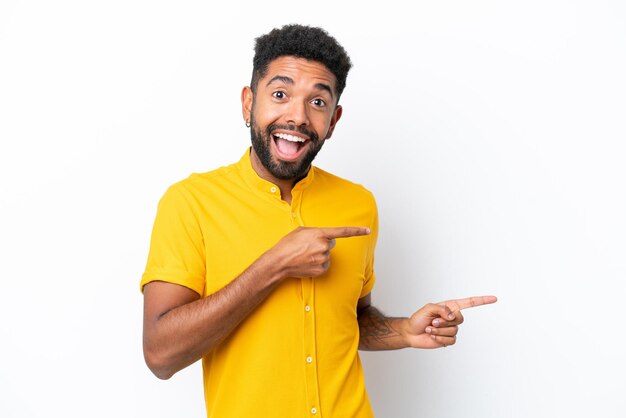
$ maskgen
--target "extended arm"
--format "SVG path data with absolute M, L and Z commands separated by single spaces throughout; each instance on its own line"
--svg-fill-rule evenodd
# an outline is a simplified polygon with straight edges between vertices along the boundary
M 445 301 L 437 304 L 427 304 L 416 312 L 409 318 L 403 318 L 387 317 L 371 305 L 371 295 L 369 294 L 359 300 L 357 310 L 360 335 L 359 350 L 390 350 L 408 347 L 419 348 L 438 348 L 455 344 L 458 327 L 464 320 L 461 309 L 493 303 L 497 300 L 494 296 L 485 296 Z
M 324 273 L 329 267 L 330 251 L 334 245 L 335 238 L 369 234 L 368 228 L 350 227 L 335 228 L 299 228 L 287 235 L 229 284 L 217 292 L 204 298 L 188 288 L 165 282 L 152 282 L 144 285 L 144 356 L 149 367 L 158 378 L 167 379 L 180 370 L 193 363 L 210 351 L 233 331 L 272 291 L 281 281 L 289 277 L 313 277 Z

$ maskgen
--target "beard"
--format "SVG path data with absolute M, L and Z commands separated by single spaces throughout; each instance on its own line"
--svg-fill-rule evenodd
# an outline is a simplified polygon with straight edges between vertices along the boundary
M 324 140 L 319 140 L 319 136 L 314 132 L 301 127 L 299 128 L 294 125 L 283 125 L 273 124 L 268 126 L 264 133 L 257 126 L 253 114 L 251 114 L 250 127 L 252 147 L 262 164 L 275 178 L 283 180 L 300 180 L 306 176 L 313 160 L 324 144 Z M 288 162 L 274 159 L 271 153 L 271 145 L 270 141 L 275 141 L 271 133 L 278 129 L 293 131 L 305 135 L 309 138 L 309 148 L 299 161 Z

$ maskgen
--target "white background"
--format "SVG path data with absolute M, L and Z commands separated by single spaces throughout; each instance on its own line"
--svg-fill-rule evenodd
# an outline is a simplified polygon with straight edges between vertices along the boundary
M 320 167 L 363 184 L 375 193 L 381 214 L 374 302 L 389 315 L 408 315 L 424 303 L 479 294 L 496 294 L 498 304 L 467 311 L 457 346 L 435 351 L 410 350 L 362 354 L 369 392 L 378 417 L 622 417 L 626 408 L 622 283 L 626 277 L 626 77 L 626 3 L 622 1 L 468 1 L 358 2 L 232 1 L 216 6 L 204 1 L 70 1 L 0 0 L 0 417 L 204 417 L 200 367 L 196 364 L 167 381 L 158 381 L 144 365 L 141 349 L 142 298 L 138 285 L 144 267 L 157 201 L 168 185 L 189 175 L 236 161 L 250 142 L 240 114 L 239 94 L 250 79 L 253 39 L 279 25 L 295 22 L 323 26 L 345 46 L 355 63 L 342 99 L 344 116 L 316 162 Z

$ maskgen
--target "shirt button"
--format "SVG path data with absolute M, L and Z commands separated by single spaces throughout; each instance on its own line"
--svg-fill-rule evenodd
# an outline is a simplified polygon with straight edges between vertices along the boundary
M 305 306 L 305 311 L 308 312 L 311 310 L 310 306 L 308 305 Z
M 275 193 L 277 189 L 276 187 L 271 187 L 270 189 L 271 193 Z
M 310 364 L 310 362 L 311 364 L 313 360 L 312 357 L 310 357 L 310 356 L 306 358 L 306 362 Z
M 311 412 L 312 414 L 316 414 L 317 412 L 317 410 L 314 406 L 312 409 L 311 407 Z
M 292 212 L 292 217 L 295 218 L 296 217 L 296 213 L 294 212 Z

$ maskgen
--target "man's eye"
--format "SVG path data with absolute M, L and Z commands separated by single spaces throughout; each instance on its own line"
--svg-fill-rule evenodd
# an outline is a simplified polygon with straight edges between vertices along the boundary
M 315 106 L 319 106 L 322 107 L 326 105 L 325 101 L 321 99 L 317 98 L 318 99 L 314 99 L 312 102 Z
M 272 94 L 274 98 L 282 99 L 286 97 L 286 96 L 285 92 L 281 91 L 277 91 Z

